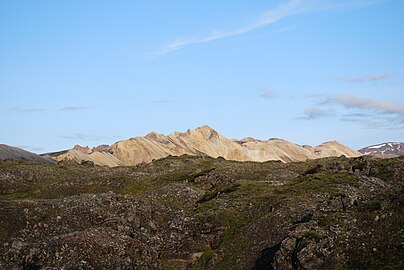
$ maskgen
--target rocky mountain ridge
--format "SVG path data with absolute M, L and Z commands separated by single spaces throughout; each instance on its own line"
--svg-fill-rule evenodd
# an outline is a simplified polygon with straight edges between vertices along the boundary
M 283 162 L 302 161 L 312 159 L 336 156 L 357 157 L 362 155 L 346 146 L 335 141 L 327 142 L 315 147 L 305 146 L 303 147 L 281 139 L 258 140 L 250 137 L 239 140 L 229 139 L 219 133 L 210 127 L 205 125 L 185 132 L 175 132 L 169 135 L 165 135 L 152 132 L 143 137 L 137 137 L 126 140 L 119 141 L 109 146 L 99 146 L 92 149 L 76 145 L 74 148 L 69 150 L 50 154 L 54 159 L 58 161 L 78 163 L 87 162 L 92 162 L 98 165 L 105 165 L 110 167 L 135 165 L 143 163 L 150 163 L 151 161 L 171 156 L 191 155 L 192 156 L 207 156 L 215 158 L 222 157 L 228 160 L 241 161 L 251 161 L 262 162 L 272 160 L 279 160 Z

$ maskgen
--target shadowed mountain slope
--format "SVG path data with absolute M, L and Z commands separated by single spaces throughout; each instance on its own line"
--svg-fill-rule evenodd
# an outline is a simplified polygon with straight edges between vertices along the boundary
M 35 162 L 41 162 L 50 163 L 48 164 L 56 163 L 56 161 L 46 156 L 40 156 L 36 154 L 30 152 L 17 147 L 14 147 L 3 144 L 0 144 L 0 160 L 8 160 L 6 159 L 19 160 Z

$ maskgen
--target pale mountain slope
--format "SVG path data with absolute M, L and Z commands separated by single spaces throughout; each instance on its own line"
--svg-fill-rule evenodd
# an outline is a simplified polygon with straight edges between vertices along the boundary
M 271 160 L 279 160 L 283 162 L 301 161 L 318 158 L 344 155 L 348 157 L 353 157 L 360 156 L 361 154 L 337 142 L 328 142 L 315 147 L 303 147 L 281 139 L 272 139 L 264 141 L 251 138 L 246 138 L 242 140 L 229 139 L 207 126 L 203 126 L 195 129 L 184 132 L 175 132 L 167 136 L 153 132 L 148 134 L 144 137 L 138 137 L 120 141 L 115 143 L 109 147 L 105 146 L 91 149 L 87 147 L 76 146 L 73 150 L 58 154 L 56 160 L 74 160 L 80 163 L 83 161 L 91 161 L 99 165 L 115 166 L 128 165 L 134 165 L 142 163 L 148 163 L 156 159 L 160 159 L 170 155 L 175 156 L 186 155 L 198 155 L 214 157 L 222 157 L 229 160 L 242 161 L 254 161 L 261 162 Z
M 110 149 L 111 153 L 125 164 L 128 165 L 135 165 L 143 162 L 148 163 L 154 159 L 158 159 L 169 156 L 173 152 L 169 150 L 176 147 L 169 142 L 166 144 L 150 140 L 144 137 L 138 137 L 127 140 L 118 142 L 112 145 Z M 178 155 L 184 154 L 178 152 Z
M 280 139 L 273 139 L 265 141 L 253 140 L 249 140 L 241 145 L 248 149 L 248 153 L 251 160 L 257 161 L 280 160 L 283 162 L 300 161 L 304 161 L 313 157 L 310 151 L 288 141 Z
M 223 136 L 213 129 L 207 126 L 203 126 L 197 128 L 193 130 L 189 130 L 185 133 L 176 132 L 170 135 L 169 136 L 175 144 L 187 150 L 187 152 L 194 154 L 202 153 L 215 158 L 219 157 L 223 157 L 230 160 L 245 161 L 250 160 L 246 150 L 242 147 L 233 141 Z
M 52 156 L 55 160 L 60 161 L 71 161 L 79 164 L 85 161 L 89 161 L 92 162 L 97 165 L 104 166 L 114 167 L 119 166 L 124 166 L 125 164 L 116 157 L 111 154 L 112 153 L 104 152 L 105 151 L 100 152 L 96 151 L 88 154 L 86 153 L 81 152 L 77 150 L 71 149 L 60 154 L 53 156 Z
M 143 162 L 147 163 L 155 159 L 159 159 L 170 155 L 174 156 L 178 156 L 186 154 L 191 155 L 207 155 L 215 158 L 220 156 L 232 160 L 243 161 L 250 160 L 244 148 L 236 144 L 232 141 L 221 135 L 209 127 L 204 126 L 183 133 L 177 132 L 173 133 L 168 136 L 155 133 L 150 133 L 144 137 L 138 137 L 123 141 L 118 142 L 112 145 L 110 151 L 119 159 L 128 165 L 138 164 Z
M 311 158 L 321 158 L 335 156 L 339 156 L 343 155 L 349 157 L 358 157 L 362 155 L 360 152 L 353 150 L 346 146 L 336 141 L 329 141 L 331 142 L 326 142 L 319 145 L 309 150 L 315 155 Z

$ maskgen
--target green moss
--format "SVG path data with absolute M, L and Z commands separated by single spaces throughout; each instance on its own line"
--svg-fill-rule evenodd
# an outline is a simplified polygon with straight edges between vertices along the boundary
M 322 172 L 320 173 L 312 174 L 301 176 L 290 182 L 282 186 L 276 188 L 275 191 L 276 194 L 298 194 L 306 192 L 325 192 L 329 193 L 334 196 L 338 196 L 340 194 L 339 187 L 341 185 L 350 185 L 357 186 L 359 182 L 360 178 L 354 174 L 343 172 L 330 173 L 328 172 Z
M 15 192 L 17 193 L 6 194 L 0 195 L 0 201 L 3 200 L 17 200 L 30 199 L 34 197 L 34 195 L 30 192 Z
M 363 212 L 366 211 L 375 211 L 380 209 L 382 205 L 382 202 L 377 198 L 375 198 L 373 199 L 359 203 L 358 209 Z
M 203 254 L 199 260 L 193 264 L 191 270 L 201 270 L 206 263 L 210 260 L 214 253 L 214 251 L 212 249 L 208 249 L 204 251 Z
M 360 231 L 354 231 L 353 236 L 350 240 L 350 245 L 344 245 L 337 247 L 346 254 L 350 254 L 344 264 L 346 269 L 404 269 L 403 237 L 402 232 L 397 228 L 402 228 L 404 221 L 404 217 L 402 214 L 402 209 L 389 209 L 391 215 L 387 215 L 383 220 L 375 220 L 376 214 L 371 212 L 357 212 L 354 215 L 360 225 Z M 359 232 L 368 232 L 364 234 Z
M 214 189 L 214 190 L 206 192 L 203 197 L 199 200 L 198 199 L 198 203 L 201 203 L 209 201 L 222 194 L 228 193 L 236 191 L 239 187 L 241 185 L 237 184 L 230 184 L 226 185 L 220 186 L 219 187 Z
M 162 269 L 165 270 L 175 270 L 175 267 L 167 260 L 162 260 Z
M 320 227 L 323 228 L 327 229 L 334 225 L 335 225 L 336 222 L 335 219 L 330 216 L 320 216 L 316 218 Z
M 5 228 L 2 227 L 4 226 L 0 226 L 0 241 L 4 241 L 8 239 L 6 238 L 9 237 L 9 233 L 7 232 Z
M 393 171 L 387 166 L 382 166 L 384 167 L 379 167 L 377 172 L 375 176 L 376 177 L 381 179 L 387 181 L 391 180 L 393 177 Z
M 194 182 L 195 178 L 202 176 L 207 174 L 215 168 L 206 167 L 212 164 L 202 161 L 203 166 L 201 170 L 199 167 L 199 172 L 194 172 L 198 170 L 195 167 L 192 171 L 190 168 L 183 169 L 179 168 L 179 169 L 173 172 L 167 173 L 163 173 L 153 177 L 147 177 L 140 179 L 136 179 L 134 183 L 129 184 L 129 185 L 122 189 L 122 192 L 126 194 L 135 195 L 141 194 L 151 190 L 155 190 L 167 185 L 174 183 L 190 183 Z
M 304 237 L 308 239 L 312 240 L 318 243 L 319 241 L 325 237 L 324 233 L 322 232 L 317 231 L 313 229 L 309 230 L 306 234 L 305 233 L 303 237 Z

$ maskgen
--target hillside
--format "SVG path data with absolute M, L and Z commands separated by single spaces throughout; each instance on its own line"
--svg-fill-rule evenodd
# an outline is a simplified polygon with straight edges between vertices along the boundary
M 52 164 L 56 163 L 56 161 L 46 156 L 40 156 L 38 155 L 22 149 L 20 148 L 9 146 L 4 144 L 0 144 L 0 161 L 9 159 L 36 162 L 43 162 Z
M 344 158 L 329 158 L 290 163 L 274 161 L 260 163 L 227 161 L 221 158 L 182 156 L 165 158 L 133 167 L 110 168 L 90 165 L 53 165 L 12 161 L 0 162 L 0 269 L 235 269 L 404 269 L 403 239 L 404 208 L 404 159 Z
M 204 126 L 184 132 L 175 132 L 169 135 L 165 135 L 152 132 L 143 137 L 138 137 L 116 142 L 109 147 L 107 146 L 90 149 L 85 147 L 77 146 L 74 149 L 59 153 L 51 154 L 52 157 L 59 161 L 73 161 L 80 163 L 83 161 L 91 161 L 98 165 L 106 165 L 111 167 L 124 165 L 131 166 L 143 163 L 149 163 L 154 160 L 160 159 L 169 156 L 177 156 L 186 155 L 197 156 L 222 157 L 228 160 L 241 161 L 253 161 L 262 162 L 272 160 L 279 160 L 283 162 L 300 161 L 319 158 L 335 156 L 357 157 L 361 154 L 337 142 L 328 142 L 315 147 L 303 147 L 281 139 L 259 140 L 248 138 L 240 140 L 232 140 L 227 138 L 208 126 Z

